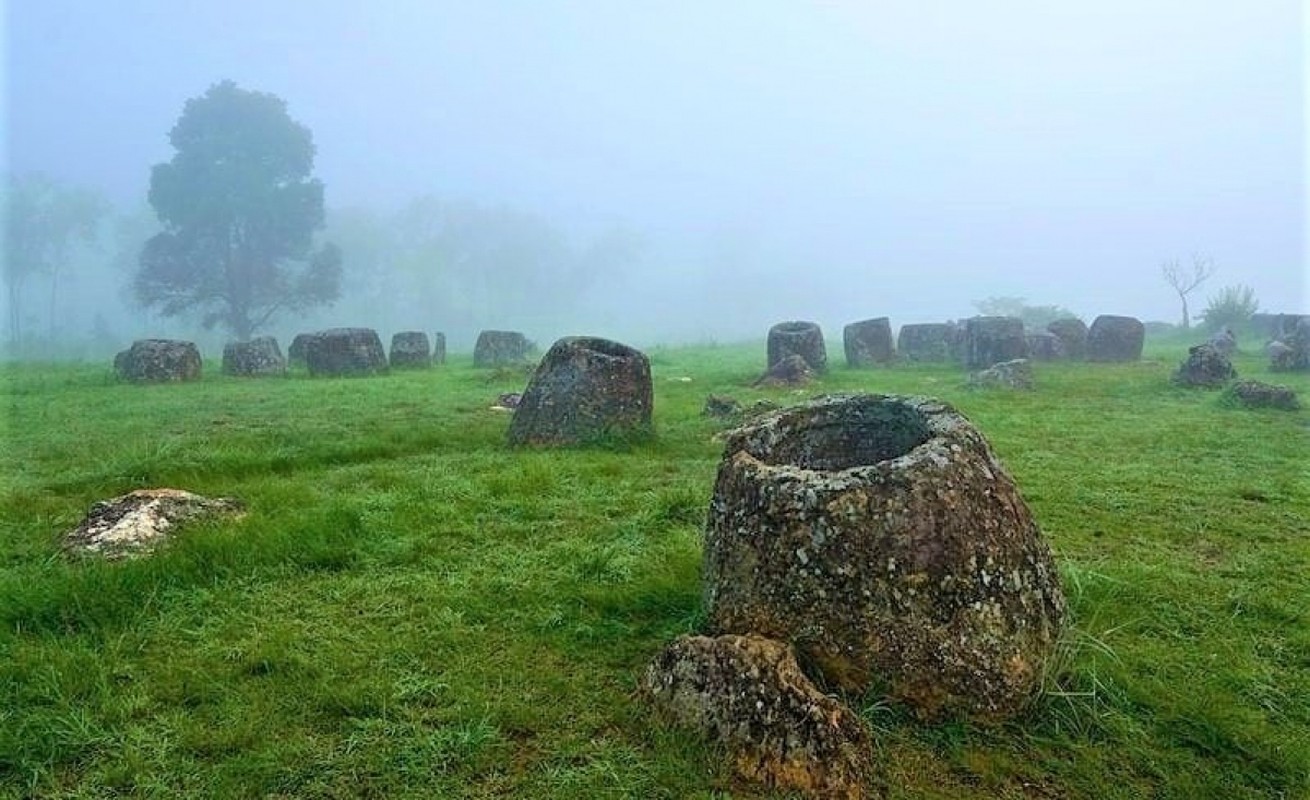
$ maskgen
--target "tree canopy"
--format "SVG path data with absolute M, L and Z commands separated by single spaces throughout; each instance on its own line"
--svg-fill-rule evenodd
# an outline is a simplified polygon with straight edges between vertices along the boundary
M 287 115 L 286 102 L 273 94 L 243 90 L 229 80 L 213 86 L 202 96 L 188 100 L 168 139 L 176 151 L 171 161 L 153 166 L 148 199 L 165 230 L 145 242 L 133 288 L 139 302 L 167 316 L 198 314 L 206 327 L 221 326 L 243 341 L 283 311 L 299 311 L 337 299 L 341 272 L 339 250 L 330 244 L 316 247 L 314 236 L 324 223 L 324 187 L 312 174 L 315 151 L 310 130 Z

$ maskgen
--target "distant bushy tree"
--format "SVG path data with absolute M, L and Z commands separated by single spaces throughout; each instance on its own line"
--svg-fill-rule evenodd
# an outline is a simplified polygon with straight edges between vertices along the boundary
M 974 302 L 974 306 L 981 314 L 993 316 L 1007 316 L 1021 319 L 1026 327 L 1036 329 L 1044 329 L 1049 323 L 1059 319 L 1072 318 L 1078 316 L 1066 308 L 1055 305 L 1029 305 L 1024 297 L 993 297 Z
M 96 239 L 101 221 L 109 209 L 108 201 L 93 191 L 61 185 L 46 177 L 38 175 L 12 176 L 6 178 L 1 205 L 4 211 L 3 252 L 3 275 L 7 290 L 8 334 L 11 345 L 19 347 L 23 338 L 22 319 L 24 312 L 23 289 L 32 276 L 43 275 L 49 280 L 49 319 L 52 329 L 57 318 L 57 300 L 60 273 L 77 245 L 92 245 Z
M 1234 285 L 1222 288 L 1217 295 L 1209 297 L 1207 308 L 1201 313 L 1202 327 L 1208 331 L 1215 332 L 1226 326 L 1230 328 L 1245 325 L 1258 310 L 1259 304 L 1251 287 L 1243 285 Z
M 239 340 L 246 340 L 282 311 L 299 311 L 336 300 L 340 288 L 340 253 L 332 244 L 315 248 L 314 235 L 324 223 L 324 192 L 322 182 L 310 177 L 315 153 L 310 129 L 288 117 L 285 101 L 271 94 L 242 90 L 229 80 L 212 86 L 203 96 L 188 100 L 169 138 L 176 152 L 170 162 L 153 166 L 148 198 L 164 229 L 142 248 L 134 288 L 138 302 L 167 316 L 197 313 L 206 327 L 224 326 Z

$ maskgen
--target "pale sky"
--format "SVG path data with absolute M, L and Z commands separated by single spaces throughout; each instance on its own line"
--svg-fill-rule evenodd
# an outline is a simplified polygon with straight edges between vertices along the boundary
M 5 141 L 9 168 L 97 188 L 124 206 L 143 205 L 151 165 L 171 157 L 166 137 L 186 101 L 222 79 L 279 95 L 314 135 L 329 205 L 395 207 L 420 194 L 507 204 L 542 214 L 569 231 L 592 231 L 618 221 L 645 234 L 654 251 L 650 274 L 634 279 L 647 298 L 674 298 L 680 287 L 719 294 L 730 308 L 735 284 L 753 283 L 751 322 L 789 318 L 841 321 L 891 314 L 895 323 L 969 316 L 973 300 L 1005 294 L 1068 307 L 1081 314 L 1120 313 L 1176 322 L 1178 304 L 1160 276 L 1160 262 L 1203 254 L 1219 267 L 1207 289 L 1250 284 L 1267 311 L 1310 311 L 1307 248 L 1307 11 L 1296 1 L 1202 2 L 1182 0 L 829 2 L 739 2 L 283 0 L 12 0 L 7 4 Z M 725 240 L 737 256 L 722 285 L 697 252 Z

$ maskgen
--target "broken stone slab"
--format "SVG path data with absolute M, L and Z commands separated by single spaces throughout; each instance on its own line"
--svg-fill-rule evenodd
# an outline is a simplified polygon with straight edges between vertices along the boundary
M 1025 390 L 1030 390 L 1034 387 L 1033 369 L 1030 361 L 1026 359 L 1015 359 L 1010 361 L 997 363 L 987 369 L 971 373 L 968 382 L 969 388 L 1003 388 Z
M 670 643 L 652 662 L 641 679 L 639 692 L 660 716 L 674 724 L 695 730 L 726 749 L 739 776 L 774 790 L 799 792 L 808 797 L 857 800 L 871 796 L 872 752 L 870 735 L 857 714 L 843 703 L 820 692 L 801 670 L 791 647 L 782 642 L 754 635 L 683 636 Z
M 1234 383 L 1224 394 L 1234 404 L 1249 408 L 1270 408 L 1293 411 L 1300 409 L 1300 402 L 1294 390 L 1287 386 L 1267 383 L 1251 380 L 1245 380 Z
M 753 633 L 794 643 L 806 664 L 815 666 L 827 685 L 858 693 L 877 686 L 927 719 L 956 714 L 987 723 L 1016 716 L 1036 696 L 1062 630 L 1066 605 L 1052 555 L 1016 485 L 979 431 L 952 407 L 932 398 L 885 395 L 835 395 L 768 414 L 728 433 L 711 501 L 704 546 L 705 603 L 710 631 L 717 633 Z
M 1182 362 L 1172 378 L 1174 384 L 1186 387 L 1217 388 L 1236 378 L 1237 374 L 1227 354 L 1210 342 L 1189 348 L 1187 358 Z
M 238 518 L 244 515 L 244 505 L 235 498 L 207 498 L 184 490 L 168 488 L 138 490 L 107 500 L 95 502 L 81 523 L 63 538 L 63 549 L 72 554 L 99 555 L 111 559 L 148 553 L 164 541 L 183 523 L 216 518 Z
M 752 386 L 759 387 L 791 387 L 804 386 L 814 379 L 815 373 L 806 359 L 798 354 L 790 354 L 771 366 Z

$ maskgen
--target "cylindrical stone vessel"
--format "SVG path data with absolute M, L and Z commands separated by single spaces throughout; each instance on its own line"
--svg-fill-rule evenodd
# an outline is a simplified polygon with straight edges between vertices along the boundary
M 965 366 L 971 369 L 984 369 L 998 363 L 1027 357 L 1027 342 L 1022 321 L 1018 318 L 1002 316 L 983 316 L 967 319 L 964 328 L 964 356 Z
M 485 330 L 480 332 L 475 344 L 474 357 L 474 367 L 490 367 L 525 362 L 532 348 L 532 344 L 523 333 L 515 331 Z
M 433 343 L 432 356 L 431 360 L 433 364 L 444 364 L 446 361 L 447 348 L 446 341 L 446 335 L 442 332 L 435 332 L 433 339 Z
M 863 367 L 887 364 L 893 361 L 896 355 L 889 317 L 880 317 L 845 325 L 843 332 L 843 341 L 846 360 L 849 367 Z
M 257 337 L 246 342 L 229 342 L 224 347 L 221 370 L 223 374 L 246 377 L 273 376 L 284 375 L 288 367 L 275 337 Z
M 294 364 L 304 365 L 306 361 L 306 351 L 310 341 L 317 333 L 299 333 L 293 339 L 287 351 L 287 358 L 289 363 Z
M 802 321 L 780 322 L 769 329 L 767 340 L 767 361 L 770 369 L 790 355 L 800 355 L 814 372 L 825 372 L 827 363 L 825 344 L 820 326 L 814 322 Z
M 564 446 L 614 438 L 625 439 L 644 438 L 652 432 L 653 391 L 648 358 L 638 350 L 614 341 L 597 337 L 565 337 L 554 344 L 537 367 L 516 409 L 508 431 L 508 441 L 511 446 Z
M 1088 334 L 1088 326 L 1080 319 L 1071 317 L 1052 321 L 1047 325 L 1046 330 L 1060 339 L 1062 343 L 1065 355 L 1069 360 L 1081 360 L 1085 359 Z
M 1088 333 L 1086 356 L 1087 360 L 1095 362 L 1128 362 L 1140 360 L 1144 343 L 1145 327 L 1141 321 L 1133 317 L 1114 315 L 1100 315 L 1093 322 Z
M 162 339 L 145 339 L 135 341 L 130 348 L 116 354 L 114 361 L 115 371 L 120 378 L 137 383 L 148 383 L 197 380 L 201 377 L 202 362 L 197 346 L 191 341 Z
M 947 362 L 952 360 L 952 326 L 946 323 L 915 323 L 901 326 L 897 340 L 897 351 L 906 359 L 917 362 Z
M 305 344 L 305 358 L 311 376 L 357 376 L 384 373 L 388 371 L 387 357 L 378 334 L 372 328 L 333 328 L 313 334 Z
M 730 433 L 718 473 L 707 524 L 704 571 L 709 627 L 713 633 L 755 633 L 792 642 L 830 685 L 861 693 L 876 684 L 929 719 L 954 712 L 979 721 L 998 721 L 1018 713 L 1039 691 L 1042 673 L 1056 647 L 1066 609 L 1052 555 L 1012 479 L 980 433 L 949 405 L 929 398 L 879 395 L 828 396 L 768 415 Z
M 427 334 L 421 331 L 406 331 L 393 334 L 389 356 L 389 363 L 392 368 L 420 368 L 430 366 L 431 362 L 430 346 Z

